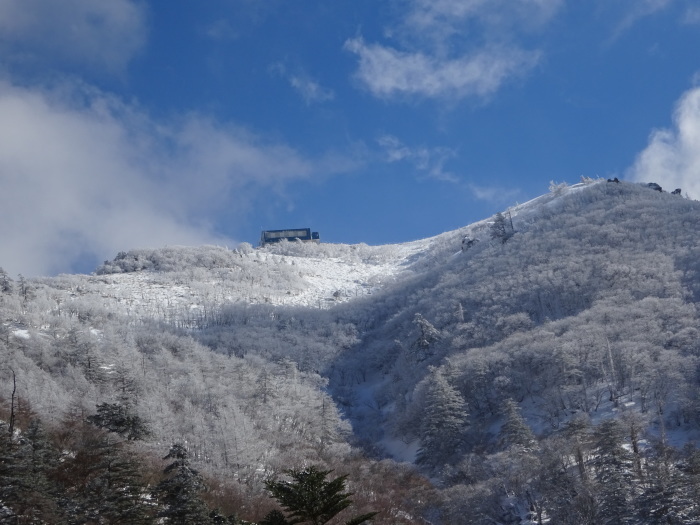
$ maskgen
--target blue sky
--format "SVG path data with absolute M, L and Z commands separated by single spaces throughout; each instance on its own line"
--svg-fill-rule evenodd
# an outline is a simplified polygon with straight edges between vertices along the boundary
M 700 4 L 693 0 L 205 0 L 61 0 L 0 0 L 0 265 L 9 273 L 30 276 L 90 270 L 123 249 L 175 245 L 256 243 L 261 229 L 311 226 L 327 242 L 380 244 L 410 241 L 455 229 L 547 192 L 550 181 L 576 183 L 583 176 L 658 182 L 668 190 L 680 187 L 693 198 L 700 198 Z

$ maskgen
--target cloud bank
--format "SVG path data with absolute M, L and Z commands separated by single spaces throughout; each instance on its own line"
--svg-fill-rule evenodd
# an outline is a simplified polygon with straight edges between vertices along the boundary
M 692 198 L 696 199 L 700 198 L 700 86 L 685 93 L 678 102 L 674 114 L 672 129 L 664 129 L 656 130 L 651 134 L 648 145 L 637 157 L 627 176 L 632 180 L 640 182 L 657 182 L 668 191 L 679 187 Z
M 92 255 L 100 260 L 115 255 L 118 251 L 143 246 L 233 242 L 220 236 L 206 219 L 215 209 L 244 207 L 256 190 L 262 188 L 280 188 L 287 180 L 308 177 L 314 173 L 315 165 L 284 144 L 267 143 L 243 129 L 222 125 L 202 115 L 191 114 L 170 122 L 155 121 L 139 109 L 93 89 L 80 89 L 73 86 L 51 91 L 18 87 L 8 82 L 0 82 L 0 208 L 0 265 L 11 274 L 43 275 L 72 270 L 76 261 Z

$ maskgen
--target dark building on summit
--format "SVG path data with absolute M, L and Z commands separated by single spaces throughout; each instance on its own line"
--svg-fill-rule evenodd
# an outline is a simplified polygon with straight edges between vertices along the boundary
M 261 231 L 260 246 L 264 246 L 267 244 L 279 242 L 284 239 L 291 242 L 296 240 L 308 242 L 311 241 L 320 242 L 320 237 L 318 232 L 312 232 L 310 228 L 300 228 L 298 229 L 270 230 Z

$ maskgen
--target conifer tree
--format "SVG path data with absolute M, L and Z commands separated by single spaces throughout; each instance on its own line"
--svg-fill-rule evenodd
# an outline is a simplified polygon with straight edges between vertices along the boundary
M 495 216 L 493 223 L 490 230 L 491 238 L 499 241 L 504 245 L 514 232 L 511 218 L 508 222 L 502 213 L 498 212 Z
M 34 290 L 31 284 L 26 280 L 22 274 L 18 274 L 19 284 L 19 293 L 23 300 L 23 304 L 26 305 L 30 300 L 34 298 Z
M 289 525 L 290 522 L 287 521 L 283 513 L 276 509 L 269 512 L 265 517 L 258 525 Z
M 325 524 L 342 511 L 351 505 L 350 493 L 344 492 L 347 475 L 340 476 L 330 481 L 325 479 L 331 470 L 321 470 L 312 466 L 301 470 L 292 469 L 285 472 L 291 477 L 293 481 L 282 481 L 270 480 L 266 482 L 266 487 L 287 513 L 286 517 L 280 512 L 276 510 L 270 511 L 261 524 L 268 525 L 289 525 L 306 523 L 314 525 L 320 525 Z M 346 522 L 346 525 L 359 525 L 364 523 L 377 513 L 372 512 L 355 517 Z
M 594 430 L 594 436 L 596 456 L 593 462 L 596 470 L 597 492 L 598 511 L 599 523 L 620 525 L 632 522 L 631 500 L 633 461 L 630 453 L 624 446 L 623 440 L 624 430 L 617 419 L 609 419 L 600 423 Z
M 154 522 L 151 506 L 144 497 L 146 490 L 139 465 L 121 449 L 121 445 L 108 435 L 93 443 L 95 457 L 91 469 L 90 477 L 85 490 L 85 498 L 91 508 L 91 514 L 100 516 L 110 523 L 115 523 L 135 525 L 148 525 Z
M 436 340 L 440 338 L 440 332 L 426 319 L 419 313 L 416 312 L 413 323 L 419 327 L 420 333 L 419 337 L 415 343 L 419 348 L 427 348 Z
M 164 523 L 175 525 L 204 525 L 210 523 L 209 514 L 207 507 L 200 497 L 200 493 L 205 489 L 202 477 L 197 471 L 190 466 L 189 455 L 184 446 L 180 444 L 174 444 L 164 458 L 174 460 L 164 470 L 165 478 L 156 486 L 155 494 L 159 502 L 165 507 L 158 516 L 165 519 Z
M 465 427 L 467 418 L 466 404 L 461 394 L 450 383 L 441 371 L 435 370 L 429 380 L 424 402 L 421 430 L 421 447 L 418 452 L 417 463 L 435 467 L 445 462 L 459 447 Z
M 499 441 L 504 448 L 516 447 L 524 451 L 530 451 L 536 446 L 536 441 L 533 433 L 523 418 L 518 405 L 513 399 L 506 400 L 503 412 L 505 419 L 499 435 Z
M 13 293 L 13 282 L 12 280 L 2 267 L 0 267 L 0 293 L 9 294 Z
M 142 439 L 148 435 L 149 431 L 143 420 L 137 415 L 133 413 L 129 406 L 117 403 L 102 403 L 96 406 L 98 412 L 94 415 L 88 416 L 87 420 L 96 426 L 116 433 L 130 440 L 137 440 Z
M 687 468 L 691 465 L 684 458 L 678 457 L 678 453 L 670 447 L 663 443 L 657 443 L 654 447 L 653 453 L 647 457 L 646 466 L 646 481 L 644 490 L 638 495 L 635 506 L 639 519 L 644 523 L 661 523 L 669 525 L 692 523 L 700 523 L 700 503 L 691 488 L 692 469 Z
M 41 422 L 36 418 L 31 420 L 20 442 L 23 450 L 21 468 L 27 493 L 23 498 L 26 505 L 32 508 L 31 514 L 35 515 L 37 518 L 46 520 L 57 517 L 58 509 L 55 503 L 56 489 L 49 476 L 59 464 L 59 453 L 51 443 L 47 434 Z
M 9 436 L 3 427 L 0 431 L 0 501 L 12 510 L 11 515 L 0 518 L 0 523 L 30 523 L 51 522 L 58 520 L 59 510 L 56 504 L 56 492 L 47 475 L 58 462 L 58 454 L 51 446 L 38 420 L 33 420 L 22 437 Z
M 428 358 L 431 354 L 430 348 L 432 344 L 440 339 L 441 335 L 440 331 L 435 328 L 432 324 L 419 313 L 416 313 L 414 319 L 413 324 L 417 326 L 420 332 L 419 336 L 414 343 L 413 346 L 415 350 L 415 359 L 420 362 Z
M 21 497 L 21 490 L 20 486 L 21 482 L 20 460 L 16 444 L 13 441 L 8 435 L 5 423 L 0 426 L 0 500 L 7 509 L 3 509 L 3 521 L 10 523 L 12 519 L 17 520 L 15 506 Z

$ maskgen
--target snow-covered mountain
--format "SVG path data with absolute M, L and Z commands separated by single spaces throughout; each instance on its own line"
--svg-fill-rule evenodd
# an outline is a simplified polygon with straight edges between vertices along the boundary
M 106 298 L 103 306 L 138 316 L 176 318 L 184 311 L 204 308 L 206 303 L 220 305 L 236 303 L 327 308 L 376 292 L 387 285 L 418 273 L 428 271 L 441 260 L 457 255 L 462 249 L 462 238 L 467 237 L 476 241 L 490 241 L 489 227 L 493 221 L 489 219 L 433 237 L 400 244 L 378 246 L 331 244 L 282 243 L 257 250 L 247 244 L 235 250 L 217 246 L 189 247 L 180 246 L 124 252 L 99 267 L 94 275 L 86 278 L 80 293 Z M 558 192 L 544 195 L 527 203 L 513 206 L 507 210 L 513 220 L 525 221 L 541 207 L 550 206 L 563 194 L 583 189 L 587 184 L 560 187 Z
M 3 370 L 16 373 L 18 395 L 41 417 L 54 422 L 77 410 L 90 415 L 101 405 L 128 407 L 151 431 L 137 446 L 141 452 L 158 456 L 165 443 L 186 442 L 200 468 L 219 479 L 240 484 L 251 499 L 262 493 L 262 480 L 286 467 L 317 462 L 333 468 L 352 465 L 375 473 L 364 481 L 406 476 L 404 461 L 434 482 L 429 495 L 419 496 L 421 482 L 409 482 L 386 502 L 386 523 L 414 523 L 420 518 L 436 523 L 598 523 L 606 496 L 600 457 L 626 450 L 620 476 L 630 482 L 624 512 L 646 524 L 640 498 L 651 490 L 650 478 L 671 445 L 678 451 L 700 437 L 700 331 L 697 305 L 700 297 L 700 203 L 641 185 L 587 180 L 574 186 L 552 185 L 550 193 L 464 228 L 410 243 L 383 246 L 283 243 L 262 248 L 172 247 L 124 251 L 89 275 L 70 275 L 26 281 L 2 276 L 0 350 Z M 683 477 L 685 498 L 700 479 L 691 467 L 694 451 L 687 448 L 670 474 Z M 370 508 L 377 492 L 358 490 Z M 553 469 L 564 478 L 555 484 L 544 474 Z M 687 516 L 699 516 L 696 508 L 684 507 Z

